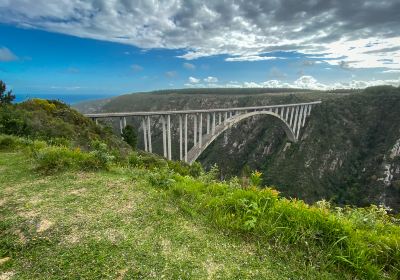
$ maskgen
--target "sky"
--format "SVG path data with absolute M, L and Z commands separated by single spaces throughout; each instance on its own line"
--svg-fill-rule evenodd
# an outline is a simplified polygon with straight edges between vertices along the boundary
M 100 98 L 127 93 L 163 89 L 202 87 L 283 87 L 312 89 L 359 88 L 382 84 L 400 86 L 400 0 L 236 0 L 230 1 L 136 0 L 0 0 L 0 77 L 14 92 L 20 100 L 29 97 L 68 97 L 70 102 L 93 98 Z

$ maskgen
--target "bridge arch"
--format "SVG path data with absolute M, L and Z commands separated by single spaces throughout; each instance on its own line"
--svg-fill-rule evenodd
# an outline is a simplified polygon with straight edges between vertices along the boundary
M 255 111 L 236 115 L 217 125 L 214 133 L 211 132 L 207 134 L 203 135 L 201 146 L 199 144 L 194 146 L 188 152 L 187 156 L 187 160 L 189 164 L 193 163 L 212 142 L 225 131 L 231 128 L 240 122 L 251 117 L 261 115 L 267 115 L 272 116 L 280 120 L 280 122 L 290 142 L 295 142 L 297 141 L 295 133 L 287 121 L 278 114 L 274 112 L 270 111 Z

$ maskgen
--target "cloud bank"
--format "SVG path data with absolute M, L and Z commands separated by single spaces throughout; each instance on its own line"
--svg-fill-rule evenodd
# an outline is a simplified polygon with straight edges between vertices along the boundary
M 190 87 L 195 87 L 199 88 L 212 87 L 251 88 L 295 88 L 317 90 L 349 89 L 360 89 L 372 86 L 385 85 L 390 85 L 398 87 L 400 86 L 400 79 L 386 80 L 374 80 L 368 81 L 356 80 L 352 80 L 348 82 L 337 82 L 329 84 L 320 82 L 312 76 L 305 75 L 300 77 L 292 82 L 287 82 L 279 80 L 270 80 L 262 82 L 245 82 L 241 83 L 236 81 L 231 81 L 228 83 L 218 83 L 217 77 L 211 85 L 208 79 L 203 79 L 204 83 L 199 83 L 202 81 L 200 79 L 196 79 L 190 76 L 185 86 Z
M 188 60 L 215 55 L 227 55 L 226 61 L 252 61 L 276 59 L 267 53 L 278 51 L 296 52 L 325 61 L 333 65 L 342 65 L 353 68 L 368 68 L 383 67 L 389 69 L 400 69 L 400 0 L 306 0 L 302 1 L 284 0 L 269 0 L 195 1 L 173 0 L 154 1 L 104 0 L 34 0 L 0 0 L 0 22 L 28 28 L 33 28 L 62 33 L 76 36 L 129 44 L 145 49 L 160 48 L 184 50 L 180 57 Z

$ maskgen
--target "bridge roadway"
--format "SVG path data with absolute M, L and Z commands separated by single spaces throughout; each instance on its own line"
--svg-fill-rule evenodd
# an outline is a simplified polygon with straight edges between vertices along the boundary
M 137 112 L 120 112 L 84 114 L 95 121 L 104 118 L 119 118 L 120 128 L 121 133 L 126 124 L 126 117 L 140 117 L 142 120 L 142 127 L 145 151 L 152 152 L 152 140 L 151 135 L 152 119 L 161 121 L 163 136 L 163 156 L 171 160 L 172 159 L 171 146 L 171 117 L 177 118 L 179 125 L 179 159 L 192 164 L 208 146 L 221 134 L 228 129 L 245 119 L 258 115 L 269 115 L 279 119 L 284 129 L 289 141 L 295 142 L 299 140 L 300 129 L 305 126 L 306 119 L 310 114 L 313 107 L 321 103 L 321 101 L 316 101 L 312 102 L 248 107 L 224 108 L 191 110 L 169 111 Z M 193 120 L 193 145 L 188 152 L 188 119 Z M 206 123 L 203 127 L 203 121 Z

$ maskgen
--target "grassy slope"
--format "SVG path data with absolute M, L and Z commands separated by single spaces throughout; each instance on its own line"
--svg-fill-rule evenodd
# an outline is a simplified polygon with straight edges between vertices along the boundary
M 170 279 L 211 279 L 215 278 L 232 279 L 333 279 L 351 278 L 344 273 L 333 274 L 320 267 L 322 263 L 313 263 L 283 247 L 278 250 L 249 237 L 225 231 L 209 226 L 205 218 L 200 215 L 190 215 L 184 211 L 164 191 L 149 186 L 143 178 L 147 170 L 115 168 L 110 171 L 91 173 L 69 172 L 51 176 L 41 176 L 32 171 L 33 166 L 31 160 L 19 153 L 9 153 L 1 152 L 0 160 L 0 279 L 76 278 L 85 279 L 104 278 L 117 279 L 148 278 L 159 279 L 163 277 Z

